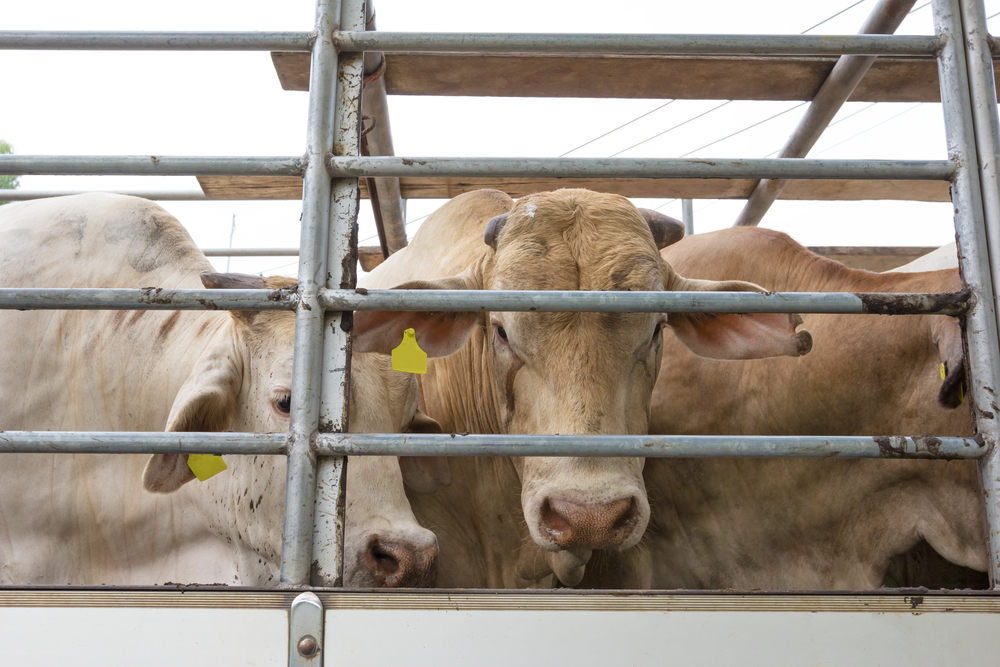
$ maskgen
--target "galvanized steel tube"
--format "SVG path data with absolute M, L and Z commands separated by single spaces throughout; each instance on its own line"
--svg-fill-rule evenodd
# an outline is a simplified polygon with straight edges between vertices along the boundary
M 847 54 L 868 55 L 934 55 L 941 45 L 936 37 L 921 36 L 848 35 L 842 36 L 812 35 L 720 35 L 716 34 L 668 35 L 646 34 L 608 35 L 595 34 L 471 33 L 429 33 L 342 31 L 334 36 L 340 51 L 500 53 L 620 54 L 721 55 L 837 55 Z
M 690 235 L 694 234 L 694 219 L 693 200 L 689 199 L 681 199 L 682 209 L 682 220 L 685 230 L 685 235 Z
M 314 37 L 314 33 L 300 32 L 222 32 L 82 31 L 0 31 L 0 50 L 90 50 L 209 51 L 309 51 Z
M 718 436 L 508 435 L 371 434 L 352 433 L 337 435 L 320 434 L 317 444 L 320 455 L 470 456 L 675 457 L 694 458 L 717 457 L 764 458 L 781 457 L 814 458 L 949 458 L 975 459 L 984 456 L 989 448 L 982 438 L 883 436 Z
M 300 176 L 304 173 L 302 157 L 209 157 L 187 156 L 56 156 L 0 155 L 0 174 L 7 175 L 146 175 L 169 176 Z
M 200 251 L 207 257 L 269 257 L 290 256 L 299 256 L 299 248 L 204 248 Z
M 778 158 L 803 158 L 811 149 L 875 61 L 875 57 L 868 55 L 844 55 L 839 60 L 814 98 L 794 131 L 778 154 Z M 781 179 L 763 179 L 756 186 L 733 226 L 748 226 L 757 225 L 788 182 Z M 911 9 L 915 0 L 882 0 L 872 11 L 862 28 L 860 33 L 894 33 Z
M 1000 354 L 989 246 L 987 238 L 976 148 L 976 142 L 959 0 L 933 0 L 932 5 L 935 27 L 944 40 L 944 47 L 938 59 L 938 66 L 949 156 L 956 160 L 957 171 L 952 190 L 960 267 L 963 277 L 974 293 L 965 325 L 970 401 L 978 432 L 995 442 L 998 432 L 997 392 L 1000 387 Z M 991 457 L 979 468 L 985 509 L 991 586 L 1000 584 L 1000 486 L 995 457 Z
M 312 532 L 312 586 L 342 586 L 347 460 L 341 457 L 324 457 L 317 463 L 315 502 L 315 526 Z M 342 320 L 350 314 L 326 311 L 322 333 L 322 356 L 320 373 L 314 377 L 313 388 L 319 390 L 319 423 L 321 432 L 346 432 L 349 428 L 349 404 L 351 368 L 351 337 Z M 353 288 L 356 284 L 356 262 L 355 257 L 357 220 L 360 198 L 358 179 L 340 179 L 333 180 L 326 262 L 325 288 Z M 358 155 L 360 147 L 361 104 L 364 67 L 362 53 L 339 55 L 333 149 L 334 155 Z M 365 29 L 365 0 L 342 0 L 341 26 L 348 29 Z
M 92 432 L 0 431 L 0 453 L 56 453 L 83 454 L 138 453 L 147 454 L 195 454 L 199 453 L 226 455 L 284 455 L 286 434 L 170 432 Z
M 316 12 L 316 40 L 312 47 L 306 157 L 303 191 L 303 208 L 300 240 L 299 287 L 300 301 L 296 313 L 288 460 L 280 582 L 286 586 L 308 586 L 312 559 L 312 537 L 314 516 L 316 460 L 311 444 L 318 430 L 319 414 L 319 398 L 314 389 L 320 376 L 324 312 L 319 306 L 317 294 L 325 282 L 327 234 L 330 217 L 331 180 L 323 166 L 324 157 L 331 151 L 333 143 L 333 104 L 336 87 L 338 55 L 332 41 L 332 33 L 339 23 L 340 0 L 318 0 Z
M 955 170 L 954 164 L 946 160 L 838 160 L 816 159 L 724 159 L 702 158 L 671 159 L 631 158 L 453 158 L 419 157 L 330 157 L 329 168 L 334 177 L 386 176 L 405 177 L 423 176 L 510 177 L 699 178 L 719 178 L 862 179 L 875 180 L 950 180 Z
M 335 310 L 440 311 L 482 311 L 505 312 L 541 311 L 560 312 L 683 312 L 730 313 L 774 312 L 861 314 L 939 314 L 960 315 L 966 311 L 968 294 L 962 292 L 932 295 L 877 293 L 774 293 L 740 292 L 615 292 L 463 290 L 368 290 L 363 294 L 351 290 L 327 291 L 321 293 L 320 300 L 326 309 Z
M 347 289 L 320 289 L 311 309 L 332 311 L 371 310 L 402 311 L 586 312 L 823 313 L 854 314 L 936 314 L 961 315 L 968 307 L 968 292 L 935 294 L 846 293 L 673 292 L 667 291 L 639 292 L 519 291 L 483 290 L 370 290 L 363 293 Z M 302 293 L 285 290 L 199 290 L 84 288 L 0 288 L 0 309 L 93 310 L 294 310 L 300 302 Z

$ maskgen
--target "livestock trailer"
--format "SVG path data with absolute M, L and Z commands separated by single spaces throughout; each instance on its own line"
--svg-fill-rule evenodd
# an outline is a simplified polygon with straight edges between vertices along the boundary
M 285 88 L 309 89 L 308 137 L 304 156 L 238 157 L 131 156 L 0 156 L 0 174 L 194 175 L 208 194 L 240 188 L 290 188 L 303 196 L 298 290 L 174 290 L 152 299 L 142 290 L 0 289 L 0 307 L 10 309 L 282 309 L 296 312 L 296 338 L 290 431 L 274 434 L 3 432 L 0 452 L 257 454 L 288 457 L 280 587 L 270 589 L 203 587 L 108 588 L 19 586 L 0 588 L 0 658 L 6 664 L 360 664 L 652 663 L 743 664 L 994 664 L 1000 652 L 1000 599 L 993 590 L 960 592 L 900 591 L 752 593 L 728 591 L 352 591 L 338 588 L 343 556 L 345 457 L 379 455 L 478 455 L 485 451 L 518 456 L 721 456 L 880 457 L 888 453 L 874 437 L 764 437 L 618 436 L 583 440 L 570 436 L 482 436 L 349 434 L 346 391 L 351 342 L 340 322 L 344 311 L 385 310 L 640 312 L 950 313 L 965 318 L 970 403 L 979 435 L 974 440 L 942 437 L 931 453 L 920 438 L 897 436 L 889 449 L 895 458 L 942 454 L 979 461 L 988 529 L 991 586 L 1000 581 L 1000 475 L 994 388 L 1000 385 L 996 287 L 1000 278 L 1000 150 L 993 57 L 982 0 L 933 0 L 936 35 L 906 37 L 873 33 L 848 36 L 744 36 L 384 33 L 367 29 L 365 0 L 318 0 L 314 30 L 300 33 L 0 33 L 0 48 L 13 49 L 269 50 Z M 950 191 L 963 276 L 971 295 L 901 295 L 890 305 L 847 293 L 810 294 L 530 292 L 354 291 L 355 226 L 361 185 L 380 204 L 386 252 L 405 244 L 400 203 L 410 188 L 452 188 L 460 178 L 467 188 L 498 187 L 511 192 L 517 179 L 541 190 L 572 184 L 618 189 L 625 194 L 676 192 L 688 198 L 716 196 L 726 188 L 749 188 L 745 222 L 754 223 L 778 194 L 765 183 L 788 180 L 801 197 L 822 197 L 824 183 L 871 194 L 889 181 L 917 197 Z M 700 68 L 689 80 L 715 85 L 728 73 L 729 96 L 758 99 L 761 91 L 737 91 L 750 57 L 819 55 L 852 58 L 858 78 L 875 62 L 937 63 L 949 160 L 830 160 L 805 158 L 793 149 L 775 159 L 395 158 L 388 135 L 372 135 L 370 155 L 361 155 L 363 79 L 373 86 L 365 99 L 386 133 L 385 84 L 379 72 L 409 60 L 417 72 L 465 69 L 466 94 L 497 94 L 497 85 L 484 76 L 494 57 L 528 74 L 504 79 L 505 95 L 523 95 L 539 56 L 561 57 L 583 77 L 608 64 L 575 56 L 633 54 L 643 71 L 676 72 Z M 858 83 L 834 80 L 826 110 L 842 103 Z M 914 3 L 884 1 L 872 16 L 907 9 Z M 543 81 L 545 86 L 579 87 L 574 76 Z M 421 84 L 429 94 L 445 84 L 429 75 Z M 679 57 L 706 56 L 695 64 Z

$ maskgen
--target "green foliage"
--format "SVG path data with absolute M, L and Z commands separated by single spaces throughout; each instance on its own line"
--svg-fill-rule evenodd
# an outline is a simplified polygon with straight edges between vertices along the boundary
M 0 189 L 16 189 L 19 184 L 19 176 L 11 175 L 0 175 Z M 0 154 L 13 154 L 13 149 L 9 143 L 1 139 L 0 140 Z M 0 206 L 9 202 L 0 200 Z

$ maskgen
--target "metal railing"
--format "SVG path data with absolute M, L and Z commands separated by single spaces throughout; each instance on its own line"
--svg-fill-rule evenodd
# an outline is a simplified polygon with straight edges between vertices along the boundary
M 288 468 L 281 568 L 282 586 L 308 586 L 313 562 L 322 573 L 340 573 L 342 563 L 344 455 L 439 455 L 746 456 L 942 457 L 979 459 L 987 517 L 991 584 L 1000 583 L 1000 482 L 994 390 L 1000 386 L 1000 353 L 994 285 L 1000 276 L 1000 181 L 995 167 L 1000 144 L 991 54 L 981 0 L 934 0 L 935 37 L 874 36 L 800 37 L 365 34 L 364 0 L 318 0 L 315 31 L 308 33 L 254 34 L 0 33 L 0 48 L 272 49 L 312 49 L 307 151 L 304 157 L 80 157 L 0 156 L 0 174 L 301 175 L 305 179 L 297 293 L 262 290 L 0 290 L 1 308 L 287 309 L 296 311 L 291 420 L 288 434 L 188 433 L 129 433 L 0 433 L 0 451 L 254 453 L 287 456 Z M 351 340 L 338 324 L 343 310 L 526 310 L 704 312 L 942 313 L 965 317 L 971 404 L 978 434 L 975 438 L 596 436 L 446 436 L 348 433 L 346 383 Z M 624 177 L 941 179 L 951 181 L 962 274 L 969 291 L 945 295 L 917 295 L 665 293 L 353 291 L 351 227 L 357 215 L 358 177 L 439 176 L 589 176 Z M 937 55 L 950 160 L 866 161 L 786 159 L 756 160 L 661 159 L 470 159 L 359 157 L 358 134 L 363 64 L 360 49 L 491 52 L 806 54 Z M 332 518 L 333 535 L 313 535 L 316 515 Z

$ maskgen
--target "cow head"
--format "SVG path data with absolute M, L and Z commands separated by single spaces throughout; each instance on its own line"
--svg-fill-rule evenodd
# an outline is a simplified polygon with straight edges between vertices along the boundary
M 234 312 L 222 322 L 173 403 L 166 431 L 193 431 L 287 432 L 291 402 L 294 314 L 282 311 Z M 415 521 L 404 493 L 400 467 L 395 457 L 354 457 L 347 468 L 347 522 L 345 528 L 345 585 L 359 587 L 432 585 L 436 573 L 437 538 Z M 226 507 L 219 515 L 232 523 L 216 528 L 249 546 L 260 555 L 260 567 L 275 569 L 279 563 L 286 473 L 284 457 L 226 457 L 232 469 L 206 482 L 215 502 Z M 413 375 L 392 372 L 388 356 L 393 346 L 377 323 L 400 314 L 370 314 L 355 319 L 356 354 L 352 355 L 349 423 L 352 432 L 403 432 L 415 417 L 418 390 Z M 418 329 L 418 338 L 432 354 L 448 354 L 458 349 L 475 323 L 475 316 L 445 318 L 454 326 L 442 326 L 432 314 L 409 313 L 408 325 Z M 170 492 L 194 479 L 184 455 L 153 455 L 146 466 L 143 481 L 147 491 Z M 206 288 L 282 289 L 296 284 L 291 278 L 204 273 L 201 277 Z
M 473 372 L 482 374 L 483 410 L 495 411 L 497 431 L 514 434 L 647 434 L 649 403 L 660 364 L 663 329 L 669 325 L 696 352 L 717 357 L 738 358 L 803 353 L 808 346 L 808 333 L 795 334 L 795 320 L 785 316 L 696 316 L 632 313 L 489 312 L 471 343 Z M 489 220 L 482 219 L 489 251 L 462 276 L 401 284 L 400 288 L 449 288 L 515 290 L 764 290 L 748 283 L 696 281 L 682 279 L 661 258 L 657 249 L 681 237 L 676 220 L 639 210 L 623 197 L 580 190 L 562 190 L 528 196 L 497 216 L 497 194 L 470 193 L 452 200 L 457 211 L 468 211 L 475 196 L 481 199 Z M 638 543 L 648 522 L 649 508 L 642 477 L 643 458 L 527 457 L 513 461 L 522 481 L 521 500 L 528 528 L 535 543 L 549 551 L 567 550 L 585 556 L 594 548 L 626 549 Z M 434 215 L 444 215 L 450 203 Z

